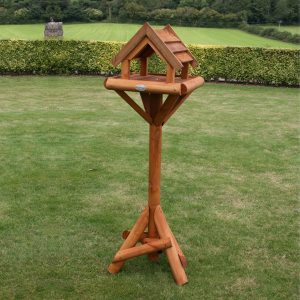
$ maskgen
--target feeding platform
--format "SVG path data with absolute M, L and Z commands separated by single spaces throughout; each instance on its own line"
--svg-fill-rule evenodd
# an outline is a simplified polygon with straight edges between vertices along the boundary
M 183 79 L 180 77 L 175 77 L 174 82 L 168 83 L 166 81 L 166 77 L 162 75 L 147 75 L 143 76 L 139 74 L 132 74 L 128 79 L 124 79 L 120 76 L 108 78 L 105 84 L 106 88 L 114 90 L 134 91 L 161 94 L 184 95 L 184 94 L 191 93 L 194 89 L 203 84 L 203 78 L 199 77 L 190 77 Z
M 146 22 L 113 59 L 113 66 L 121 65 L 121 72 L 119 76 L 110 77 L 105 80 L 104 85 L 107 89 L 113 90 L 139 114 L 149 125 L 149 168 L 148 191 L 148 204 L 130 231 L 124 231 L 122 236 L 125 240 L 108 268 L 109 273 L 118 273 L 127 259 L 146 254 L 151 261 L 156 261 L 162 251 L 165 251 L 176 283 L 182 285 L 188 282 L 185 270 L 187 264 L 186 259 L 179 245 L 166 220 L 160 204 L 161 151 L 162 147 L 162 128 L 168 120 L 186 100 L 194 90 L 204 84 L 203 77 L 194 77 L 189 75 L 189 66 L 196 68 L 197 62 L 191 53 L 174 31 L 169 24 L 162 29 L 154 29 Z M 166 65 L 166 74 L 149 74 L 148 69 L 148 60 L 155 53 Z M 140 72 L 131 74 L 130 69 L 131 60 L 138 60 L 140 65 Z M 139 92 L 141 99 L 141 105 L 136 102 L 127 92 Z M 162 95 L 167 95 L 164 100 Z

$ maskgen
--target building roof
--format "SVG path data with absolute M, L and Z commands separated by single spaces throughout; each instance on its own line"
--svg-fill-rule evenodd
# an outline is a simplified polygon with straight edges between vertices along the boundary
M 197 62 L 191 53 L 174 31 L 170 25 L 165 26 L 163 29 L 154 29 L 146 22 L 138 31 L 122 48 L 112 61 L 113 65 L 116 66 L 124 60 L 129 59 L 129 60 L 142 57 L 149 57 L 155 52 L 159 57 L 165 61 L 175 69 L 182 69 L 184 63 L 188 63 L 195 67 L 197 66 Z

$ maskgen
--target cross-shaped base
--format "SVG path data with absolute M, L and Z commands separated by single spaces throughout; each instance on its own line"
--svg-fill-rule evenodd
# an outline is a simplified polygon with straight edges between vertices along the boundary
M 141 255 L 148 254 L 150 260 L 156 260 L 159 252 L 165 250 L 175 281 L 178 285 L 182 285 L 188 282 L 184 269 L 187 265 L 186 260 L 167 222 L 161 207 L 159 205 L 154 208 L 154 223 L 157 231 L 157 235 L 154 239 L 149 237 L 149 233 L 144 231 L 149 226 L 150 216 L 150 210 L 149 206 L 146 207 L 133 227 L 131 231 L 123 231 L 123 237 L 125 240 L 120 249 L 116 254 L 108 268 L 109 272 L 114 274 L 119 272 L 123 266 L 126 260 Z M 141 245 L 136 245 L 139 241 Z

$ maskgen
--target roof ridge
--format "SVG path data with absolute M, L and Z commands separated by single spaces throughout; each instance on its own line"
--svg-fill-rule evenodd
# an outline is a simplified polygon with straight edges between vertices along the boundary
M 138 46 L 138 44 L 146 38 L 156 47 L 156 51 L 154 48 L 153 50 L 158 52 L 164 59 L 169 64 L 176 69 L 180 69 L 184 66 L 181 61 L 175 54 L 180 49 L 173 49 L 173 47 L 170 48 L 168 45 L 169 42 L 168 37 L 164 36 L 163 32 L 168 32 L 169 35 L 175 37 L 176 40 L 173 41 L 185 47 L 192 59 L 190 63 L 193 67 L 197 66 L 197 62 L 184 43 L 177 35 L 169 24 L 162 28 L 156 29 L 152 28 L 148 22 L 145 22 L 141 28 L 137 32 L 122 48 L 112 61 L 113 65 L 116 66 L 129 56 L 128 55 Z

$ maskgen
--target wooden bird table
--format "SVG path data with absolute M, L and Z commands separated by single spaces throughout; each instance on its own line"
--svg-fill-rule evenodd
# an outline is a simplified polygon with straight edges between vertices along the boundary
M 149 125 L 149 169 L 148 192 L 148 204 L 130 231 L 124 231 L 122 236 L 125 240 L 108 268 L 109 273 L 118 273 L 127 259 L 146 254 L 152 262 L 157 260 L 160 252 L 165 251 L 175 280 L 178 285 L 184 285 L 188 280 L 184 270 L 187 264 L 186 259 L 175 237 L 170 228 L 160 205 L 161 154 L 162 150 L 162 127 L 167 121 L 185 101 L 194 89 L 204 84 L 203 77 L 192 77 L 188 75 L 189 65 L 195 67 L 197 63 L 192 55 L 169 25 L 159 30 L 155 30 L 146 22 L 133 38 L 125 45 L 113 60 L 114 65 L 122 64 L 121 75 L 107 78 L 104 83 L 106 88 L 113 90 L 139 114 Z M 148 74 L 148 59 L 154 52 L 167 63 L 167 75 L 158 75 Z M 140 63 L 140 74 L 130 74 L 130 63 L 131 59 L 138 59 Z M 139 105 L 128 95 L 127 91 L 134 91 L 140 93 L 144 109 Z M 175 71 L 181 71 L 181 76 L 175 76 Z M 165 101 L 163 101 L 163 94 L 167 94 Z M 142 243 L 137 246 L 138 242 Z

